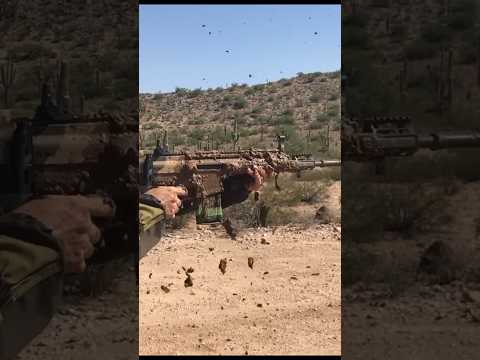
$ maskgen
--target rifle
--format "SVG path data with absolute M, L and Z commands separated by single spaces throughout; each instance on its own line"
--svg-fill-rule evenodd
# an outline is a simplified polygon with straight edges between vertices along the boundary
M 188 193 L 187 198 L 182 201 L 182 208 L 179 213 L 195 210 L 197 223 L 219 223 L 224 221 L 222 208 L 226 205 L 222 196 L 224 189 L 224 181 L 229 177 L 244 174 L 246 169 L 255 166 L 261 167 L 274 173 L 277 187 L 278 174 L 286 172 L 296 173 L 317 168 L 340 166 L 340 160 L 318 160 L 312 159 L 310 154 L 288 155 L 284 150 L 285 136 L 277 136 L 278 145 L 277 149 L 268 150 L 254 149 L 234 151 L 204 151 L 173 153 L 169 153 L 167 145 L 162 147 L 157 140 L 157 146 L 153 153 L 143 152 L 144 159 L 140 159 L 140 190 L 144 192 L 153 187 L 160 186 L 182 186 L 186 188 Z M 158 233 L 157 238 L 140 242 L 140 256 L 146 253 L 158 240 Z
M 360 119 L 356 118 L 344 119 L 342 125 L 342 160 L 346 161 L 367 162 L 375 162 L 377 166 L 377 173 L 383 172 L 384 159 L 388 157 L 403 157 L 412 155 L 421 149 L 437 150 L 451 148 L 480 148 L 480 130 L 445 131 L 422 133 L 418 133 L 414 130 L 409 117 L 375 117 Z
M 110 221 L 96 222 L 102 231 L 102 239 L 101 246 L 90 259 L 90 263 L 103 262 L 128 253 L 137 252 L 138 246 L 138 190 L 137 186 L 138 146 L 138 113 L 125 115 L 102 112 L 89 115 L 73 115 L 65 105 L 61 107 L 53 103 L 48 92 L 48 86 L 44 86 L 41 103 L 32 119 L 25 118 L 15 119 L 15 125 L 10 128 L 2 129 L 0 167 L 2 174 L 2 184 L 0 196 L 0 204 L 4 212 L 10 211 L 33 197 L 53 194 L 74 195 L 89 195 L 93 194 L 106 195 L 112 199 L 116 207 L 115 218 Z

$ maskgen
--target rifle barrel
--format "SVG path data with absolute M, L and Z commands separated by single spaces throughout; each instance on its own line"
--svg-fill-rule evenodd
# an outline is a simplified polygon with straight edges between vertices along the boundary
M 420 135 L 418 138 L 418 146 L 428 148 L 433 150 L 449 148 L 459 148 L 476 147 L 480 147 L 480 131 L 469 131 L 455 132 L 443 132 Z

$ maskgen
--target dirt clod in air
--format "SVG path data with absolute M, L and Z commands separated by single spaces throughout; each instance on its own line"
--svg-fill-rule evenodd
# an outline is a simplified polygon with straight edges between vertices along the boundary
M 187 273 L 187 277 L 184 282 L 184 286 L 186 287 L 190 287 L 193 286 L 193 282 L 191 277 L 190 274 Z
M 221 259 L 219 264 L 219 268 L 223 275 L 224 273 L 225 275 L 227 263 L 227 259 L 226 258 L 222 258 L 224 259 Z

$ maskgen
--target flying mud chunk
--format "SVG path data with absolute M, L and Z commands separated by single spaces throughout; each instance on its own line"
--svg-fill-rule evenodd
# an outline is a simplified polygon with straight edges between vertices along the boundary
M 224 273 L 225 275 L 227 263 L 227 259 L 226 258 L 222 258 L 224 259 L 221 259 L 219 264 L 219 268 L 223 275 Z

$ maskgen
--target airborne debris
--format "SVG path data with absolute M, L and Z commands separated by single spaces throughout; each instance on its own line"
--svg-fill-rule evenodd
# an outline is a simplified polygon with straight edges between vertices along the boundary
M 314 32 L 314 35 L 318 35 L 318 32 Z
M 161 289 L 166 293 L 170 292 L 170 290 L 167 286 L 161 285 Z
M 187 277 L 184 282 L 184 286 L 186 287 L 190 287 L 193 286 L 193 282 L 191 277 L 190 274 L 187 273 Z
M 236 239 L 237 235 L 237 231 L 236 229 L 229 218 L 228 218 L 224 220 L 223 225 L 228 235 L 234 240 Z
M 223 275 L 224 273 L 225 275 L 227 263 L 227 259 L 226 258 L 222 258 L 224 259 L 221 259 L 219 264 L 219 268 Z

